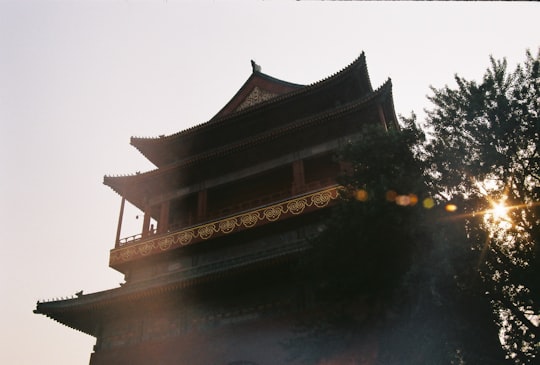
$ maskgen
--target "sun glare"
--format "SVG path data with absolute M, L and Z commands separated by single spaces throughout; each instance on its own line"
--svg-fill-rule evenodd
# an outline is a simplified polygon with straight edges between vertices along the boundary
M 511 207 L 510 207 L 505 204 L 505 198 L 498 201 L 491 201 L 492 209 L 485 211 L 485 217 L 486 221 L 492 229 L 504 232 L 511 228 L 513 225 L 512 221 L 508 213 Z
M 504 203 L 505 202 L 499 201 L 501 202 L 492 203 L 493 207 L 491 211 L 493 215 L 493 217 L 497 220 L 507 220 L 511 219 L 507 216 L 508 208 Z

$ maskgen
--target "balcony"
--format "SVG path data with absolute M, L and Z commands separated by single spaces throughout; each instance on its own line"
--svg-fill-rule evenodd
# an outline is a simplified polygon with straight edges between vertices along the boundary
M 170 227 L 168 232 L 160 234 L 152 232 L 144 237 L 138 235 L 125 238 L 119 241 L 115 248 L 111 250 L 110 259 L 110 266 L 116 268 L 125 263 L 145 257 L 203 241 L 286 219 L 326 207 L 336 201 L 339 196 L 337 184 L 328 185 L 328 181 L 317 181 L 305 186 L 304 193 L 279 199 L 279 193 L 249 202 L 244 202 L 238 206 L 230 207 L 226 211 L 214 212 L 208 216 L 215 218 L 191 225 L 180 227 Z

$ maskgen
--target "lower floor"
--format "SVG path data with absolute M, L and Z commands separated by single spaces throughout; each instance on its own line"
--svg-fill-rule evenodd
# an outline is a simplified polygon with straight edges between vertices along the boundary
M 242 323 L 233 323 L 213 328 L 207 328 L 161 339 L 154 339 L 130 345 L 96 351 L 91 356 L 90 365 L 118 364 L 141 365 L 153 364 L 166 365 L 268 365 L 288 364 L 295 365 L 304 363 L 305 357 L 295 359 L 295 354 L 302 351 L 301 346 L 301 341 L 289 342 L 295 337 L 294 326 L 295 319 L 291 317 L 281 317 L 256 320 L 247 319 Z M 317 361 L 312 364 L 325 365 L 337 364 L 344 365 L 365 365 L 374 364 L 377 354 L 377 342 L 364 339 L 336 355 L 313 354 Z M 327 349 L 321 348 L 321 353 Z

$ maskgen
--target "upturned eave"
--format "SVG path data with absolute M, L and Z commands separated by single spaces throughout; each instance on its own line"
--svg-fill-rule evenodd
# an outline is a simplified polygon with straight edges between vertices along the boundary
M 390 78 L 381 87 L 369 94 L 353 102 L 341 105 L 313 116 L 301 119 L 280 127 L 271 129 L 259 135 L 208 151 L 179 161 L 161 168 L 142 173 L 120 176 L 105 176 L 103 182 L 140 209 L 144 209 L 141 195 L 135 188 L 143 185 L 152 180 L 158 179 L 162 176 L 177 170 L 185 170 L 216 158 L 234 154 L 278 138 L 298 130 L 312 127 L 322 123 L 328 123 L 345 115 L 359 111 L 377 103 L 393 106 L 392 97 L 392 86 Z M 385 108 L 386 114 L 395 119 L 395 113 L 392 108 Z M 397 126 L 397 120 L 393 119 L 391 123 Z
M 326 78 L 306 86 L 290 83 L 259 72 L 255 70 L 233 98 L 213 118 L 206 122 L 170 135 L 150 138 L 144 137 L 132 137 L 130 143 L 136 148 L 148 159 L 157 166 L 160 167 L 172 162 L 172 157 L 167 153 L 174 145 L 184 143 L 192 136 L 210 129 L 218 128 L 222 125 L 229 124 L 233 120 L 266 108 L 275 108 L 286 102 L 295 102 L 300 98 L 319 92 L 339 82 L 348 78 L 356 80 L 364 91 L 360 97 L 373 91 L 369 77 L 364 52 L 358 58 L 342 70 Z M 279 90 L 279 95 L 241 110 L 237 110 L 238 103 L 246 96 L 252 86 L 260 81 Z

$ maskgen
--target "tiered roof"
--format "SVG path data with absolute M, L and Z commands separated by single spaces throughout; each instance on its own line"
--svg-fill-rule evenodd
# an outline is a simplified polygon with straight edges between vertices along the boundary
M 106 310 L 122 308 L 124 310 L 130 310 L 123 304 L 128 303 L 136 307 L 136 303 L 152 302 L 157 296 L 177 292 L 181 290 L 205 283 L 217 278 L 226 278 L 236 275 L 252 268 L 260 268 L 261 262 L 265 265 L 285 263 L 305 248 L 298 245 L 294 247 L 283 248 L 270 253 L 264 252 L 254 254 L 225 262 L 208 264 L 175 272 L 171 274 L 150 279 L 94 293 L 85 294 L 81 292 L 70 298 L 66 298 L 38 301 L 34 313 L 44 315 L 72 328 L 93 336 L 98 336 L 100 328 L 97 323 L 107 318 Z
M 253 72 L 240 89 L 220 111 L 207 122 L 171 135 L 155 138 L 132 138 L 130 143 L 159 168 L 154 170 L 127 176 L 104 176 L 104 183 L 143 211 L 145 192 L 162 192 L 185 187 L 212 176 L 233 172 L 252 164 L 254 160 L 270 159 L 281 153 L 290 153 L 299 148 L 296 144 L 298 136 L 310 134 L 309 141 L 330 138 L 333 131 L 363 123 L 358 118 L 359 112 L 378 113 L 375 119 L 384 121 L 387 128 L 398 128 L 397 119 L 394 112 L 390 79 L 374 91 L 368 75 L 365 57 L 363 52 L 354 62 L 332 76 L 307 86 L 285 82 L 262 73 L 256 64 L 252 62 Z M 36 313 L 44 314 L 62 323 L 92 335 L 96 336 L 95 317 L 82 315 L 89 312 L 96 316 L 105 308 L 111 308 L 118 304 L 149 298 L 160 293 L 179 290 L 216 276 L 227 275 L 260 263 L 286 260 L 303 248 L 296 246 L 276 248 L 275 252 L 259 252 L 226 261 L 203 265 L 113 289 L 69 299 L 38 303 Z M 181 240 L 196 228 L 188 227 L 189 232 L 175 232 L 180 245 L 186 244 Z M 134 245 L 126 248 L 125 253 L 131 255 L 140 247 Z M 357 129 L 336 132 L 336 137 L 357 131 Z M 115 252 L 120 256 L 125 252 L 119 247 Z M 163 251 L 159 241 L 154 245 Z M 194 231 L 194 239 L 202 235 Z M 263 217 L 264 213 L 253 211 Z
M 357 111 L 376 101 L 383 103 L 391 103 L 385 109 L 389 120 L 397 126 L 392 104 L 390 79 L 374 92 L 369 79 L 364 52 L 356 60 L 342 70 L 327 78 L 307 86 L 289 83 L 263 74 L 254 62 L 252 74 L 231 100 L 211 119 L 207 122 L 171 135 L 154 138 L 131 138 L 131 144 L 159 168 L 140 174 L 124 176 L 104 176 L 104 183 L 138 207 L 143 210 L 143 190 L 148 191 L 152 190 L 151 185 L 159 185 L 162 190 L 169 182 L 177 186 L 194 182 L 204 163 L 217 161 L 291 133 L 318 124 L 328 122 L 345 114 Z
M 227 143 L 219 133 L 232 124 L 242 129 L 236 129 L 231 139 L 249 138 L 261 131 L 283 123 L 333 107 L 337 98 L 342 104 L 363 96 L 373 91 L 367 70 L 364 52 L 354 62 L 339 72 L 325 79 L 307 86 L 289 83 L 264 74 L 254 67 L 252 74 L 227 105 L 211 119 L 207 122 L 171 135 L 155 138 L 132 138 L 131 143 L 156 166 L 161 167 L 191 155 L 196 155 L 207 149 Z M 254 93 L 257 87 L 263 95 L 273 95 L 267 99 L 260 98 L 259 102 L 251 104 L 245 104 Z M 334 100 L 328 100 L 329 104 L 311 102 L 323 93 L 327 95 L 330 91 L 335 96 Z M 295 114 L 284 116 L 283 112 L 290 112 L 290 105 L 294 105 Z

